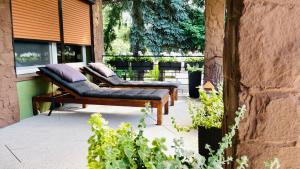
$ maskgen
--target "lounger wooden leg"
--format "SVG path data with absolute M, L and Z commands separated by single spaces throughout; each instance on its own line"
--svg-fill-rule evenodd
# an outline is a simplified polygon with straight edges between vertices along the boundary
M 39 102 L 35 101 L 37 100 L 33 98 L 32 101 L 33 114 L 34 116 L 39 114 Z
M 50 107 L 50 110 L 48 114 L 48 116 L 51 116 L 53 109 L 54 111 L 55 104 L 52 100 Z
M 86 108 L 88 106 L 86 104 L 82 104 L 82 108 Z
M 171 106 L 174 106 L 175 100 L 175 94 L 174 89 L 171 89 L 170 92 L 170 98 Z
M 162 123 L 162 104 L 159 104 L 157 107 L 157 125 L 161 125 Z
M 166 116 L 169 112 L 169 103 L 167 101 L 164 106 L 164 113 Z

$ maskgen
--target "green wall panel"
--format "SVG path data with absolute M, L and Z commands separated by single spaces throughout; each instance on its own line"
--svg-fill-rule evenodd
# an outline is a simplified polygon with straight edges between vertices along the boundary
M 19 101 L 20 115 L 21 119 L 23 119 L 34 116 L 33 115 L 32 106 L 32 97 L 35 96 L 48 93 L 52 91 L 52 85 L 41 78 L 36 78 L 36 79 L 25 81 L 18 82 L 17 85 L 18 95 Z M 49 109 L 50 103 L 46 103 L 48 104 L 42 104 L 41 106 L 41 110 L 39 111 L 43 112 Z

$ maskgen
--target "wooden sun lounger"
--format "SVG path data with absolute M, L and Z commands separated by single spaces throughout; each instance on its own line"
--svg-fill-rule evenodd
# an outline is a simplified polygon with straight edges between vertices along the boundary
M 36 96 L 32 98 L 33 110 L 35 116 L 39 111 L 39 103 L 44 102 L 51 102 L 52 104 L 57 103 L 75 103 L 82 104 L 84 108 L 87 104 L 103 105 L 124 106 L 141 107 L 145 107 L 145 103 L 150 103 L 151 107 L 157 109 L 157 125 L 161 125 L 162 123 L 162 110 L 164 107 L 164 114 L 168 114 L 169 110 L 168 103 L 168 93 L 165 94 L 161 100 L 152 100 L 128 99 L 107 98 L 87 97 L 85 96 L 83 97 L 74 92 L 56 81 L 52 79 L 40 71 L 37 74 L 61 88 L 63 91 L 62 93 L 56 94 L 51 93 L 46 95 Z M 48 115 L 50 115 L 53 109 L 52 107 Z
M 136 88 L 153 89 L 167 89 L 169 90 L 170 100 L 170 105 L 173 106 L 174 106 L 175 100 L 178 100 L 178 89 L 177 87 L 167 86 L 152 86 L 136 85 L 126 84 L 122 85 L 116 84 L 112 84 L 109 80 L 108 82 L 107 78 L 92 70 L 91 68 L 84 67 L 80 69 L 82 72 L 82 73 L 91 75 L 94 79 L 96 79 L 102 83 L 106 84 L 107 87 L 116 88 Z

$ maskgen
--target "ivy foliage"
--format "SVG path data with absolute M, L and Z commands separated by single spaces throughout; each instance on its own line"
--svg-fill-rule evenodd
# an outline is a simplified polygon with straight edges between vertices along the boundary
M 100 114 L 93 114 L 89 120 L 93 134 L 88 140 L 89 146 L 87 160 L 88 158 L 88 168 L 91 169 L 223 169 L 224 165 L 233 162 L 233 157 L 226 158 L 224 155 L 226 149 L 232 146 L 232 139 L 235 135 L 241 120 L 245 113 L 245 106 L 241 107 L 236 113 L 235 122 L 227 134 L 223 137 L 218 150 L 213 151 L 208 144 L 206 148 L 210 151 L 210 155 L 207 159 L 199 154 L 189 151 L 183 150 L 183 143 L 182 139 L 178 139 L 174 140 L 174 155 L 168 155 L 166 153 L 167 147 L 165 138 L 157 138 L 152 141 L 151 145 L 149 145 L 149 141 L 144 135 L 144 130 L 146 126 L 145 119 L 146 115 L 150 112 L 150 105 L 148 104 L 145 109 L 142 110 L 145 114 L 140 121 L 137 133 L 133 131 L 132 126 L 128 123 L 124 123 L 116 130 L 109 127 L 107 122 L 102 118 Z M 245 155 L 236 160 L 237 165 L 237 169 L 246 169 L 248 166 L 248 159 Z M 279 169 L 280 165 L 278 159 L 275 158 L 275 160 L 265 163 L 266 168 L 273 169 Z
M 221 128 L 223 116 L 224 116 L 223 91 L 221 85 L 218 89 L 218 91 L 214 90 L 208 93 L 203 89 L 199 87 L 199 103 L 191 101 L 189 101 L 188 109 L 190 116 L 192 120 L 192 125 L 183 127 L 178 125 L 174 117 L 172 117 L 172 124 L 174 128 L 178 131 L 183 131 L 187 132 L 191 130 L 191 129 L 195 129 L 199 127 L 199 126 L 203 127 L 207 129 L 212 128 Z
M 96 114 L 92 115 L 89 121 L 93 134 L 88 141 L 89 145 L 88 156 L 88 168 L 93 169 L 172 169 L 222 169 L 224 165 L 233 162 L 233 157 L 225 158 L 224 153 L 226 149 L 232 146 L 232 139 L 236 133 L 240 122 L 245 112 L 245 107 L 243 107 L 236 112 L 235 124 L 231 128 L 229 132 L 221 140 L 219 149 L 215 151 L 211 150 L 208 144 L 206 148 L 210 150 L 210 156 L 206 159 L 202 156 L 194 152 L 186 151 L 182 148 L 183 144 L 182 139 L 174 140 L 174 155 L 168 155 L 166 153 L 167 147 L 165 138 L 157 138 L 152 141 L 151 145 L 149 145 L 149 141 L 144 135 L 144 128 L 146 127 L 145 120 L 145 115 L 140 121 L 138 128 L 138 133 L 134 132 L 131 125 L 127 123 L 124 123 L 116 130 L 109 127 L 107 122 L 102 118 L 100 114 Z M 248 160 L 247 157 L 243 156 L 237 160 L 237 169 L 246 169 Z M 150 111 L 149 106 L 143 110 L 146 114 Z M 265 165 L 270 167 L 274 163 L 269 163 Z
M 108 127 L 108 123 L 102 118 L 100 114 L 95 114 L 90 117 L 89 123 L 94 134 L 90 137 L 88 141 L 89 145 L 88 158 L 88 167 L 91 169 L 134 169 L 147 168 L 151 169 L 154 168 L 163 169 L 165 165 L 164 163 L 170 159 L 165 153 L 166 147 L 165 142 L 165 138 L 160 138 L 152 140 L 152 146 L 149 146 L 149 141 L 145 136 L 144 138 L 143 129 L 146 127 L 145 120 L 146 115 L 141 119 L 137 129 L 139 129 L 138 134 L 134 132 L 131 125 L 128 123 L 124 123 L 116 130 Z M 148 105 L 147 108 L 142 111 L 144 112 L 149 112 L 150 110 Z

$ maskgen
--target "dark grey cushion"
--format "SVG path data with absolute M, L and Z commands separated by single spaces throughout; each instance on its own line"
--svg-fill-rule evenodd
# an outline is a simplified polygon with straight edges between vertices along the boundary
M 86 77 L 78 71 L 75 69 L 65 64 L 47 64 L 46 67 L 57 74 L 64 79 L 70 82 L 86 81 Z
M 120 78 L 116 75 L 112 76 L 107 78 L 88 67 L 84 67 L 84 69 L 92 74 L 93 74 L 98 77 L 98 78 L 106 83 L 107 83 L 114 86 L 122 86 L 145 87 L 165 87 L 178 88 L 179 86 L 179 84 L 178 83 L 170 82 L 150 81 L 149 82 L 141 81 L 126 81 Z
M 119 86 L 128 86 L 145 87 L 171 87 L 178 88 L 179 86 L 179 84 L 178 83 L 168 82 L 152 81 L 146 81 L 148 82 L 142 81 L 126 81 L 126 83 L 120 83 Z
M 67 81 L 62 78 L 54 72 L 49 69 L 46 67 L 40 67 L 39 70 L 47 76 L 49 77 L 63 86 L 74 92 L 79 95 L 83 95 L 86 91 L 93 90 L 99 88 L 97 85 L 92 83 L 88 81 L 70 82 Z
M 121 83 L 127 82 L 115 75 L 110 77 L 108 77 L 108 78 L 95 71 L 91 68 L 89 66 L 87 67 L 88 66 L 84 67 L 85 70 L 92 74 L 96 76 L 102 81 L 108 84 L 113 85 L 115 86 L 120 84 Z
M 101 88 L 94 84 L 88 81 L 73 82 L 69 82 L 63 79 L 54 72 L 49 69 L 45 67 L 39 67 L 40 71 L 58 83 L 72 91 L 83 97 L 107 98 L 129 99 L 144 100 L 161 100 L 164 96 L 168 94 L 168 90 L 160 89 L 119 89 L 105 88 Z
M 116 75 L 113 71 L 104 64 L 99 62 L 97 63 L 89 63 L 89 67 L 100 74 L 106 77 L 110 77 Z
M 160 89 L 130 89 L 110 88 L 99 88 L 97 89 L 88 91 L 84 93 L 84 96 L 102 98 L 108 98 L 127 99 L 147 100 L 160 100 L 166 95 L 168 95 L 168 90 Z

